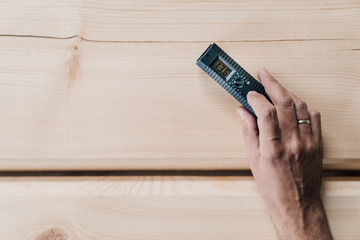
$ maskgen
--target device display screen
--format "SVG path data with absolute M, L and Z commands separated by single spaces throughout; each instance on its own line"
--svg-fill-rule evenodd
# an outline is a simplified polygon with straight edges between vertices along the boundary
M 226 78 L 231 72 L 231 69 L 224 64 L 226 63 L 224 63 L 218 58 L 210 65 L 214 68 L 224 77 Z

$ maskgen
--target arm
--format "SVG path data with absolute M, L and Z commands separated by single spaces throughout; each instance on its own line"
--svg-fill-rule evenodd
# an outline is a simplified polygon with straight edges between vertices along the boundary
M 260 70 L 259 78 L 274 105 L 268 102 L 264 96 L 255 92 L 250 92 L 247 97 L 249 103 L 258 117 L 257 121 L 243 106 L 238 109 L 243 125 L 243 134 L 248 151 L 248 161 L 259 190 L 271 215 L 272 220 L 281 239 L 291 240 L 304 239 L 332 239 L 329 226 L 320 195 L 322 160 L 323 159 L 320 114 L 318 112 L 307 109 L 307 105 L 280 85 L 278 81 L 265 70 Z M 307 120 L 311 120 L 311 124 L 298 124 L 298 120 Z

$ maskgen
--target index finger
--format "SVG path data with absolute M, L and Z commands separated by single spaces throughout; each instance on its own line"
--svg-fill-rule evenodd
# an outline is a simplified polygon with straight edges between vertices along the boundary
M 280 141 L 281 135 L 279 125 L 276 108 L 261 94 L 260 94 L 255 91 L 250 91 L 247 95 L 248 102 L 254 111 L 258 118 L 258 123 L 260 142 L 265 141 Z

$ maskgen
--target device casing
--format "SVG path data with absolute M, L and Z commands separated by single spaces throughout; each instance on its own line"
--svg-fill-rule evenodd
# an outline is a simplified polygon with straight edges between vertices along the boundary
M 256 117 L 255 113 L 251 107 L 248 103 L 246 97 L 249 91 L 256 91 L 264 96 L 271 102 L 270 98 L 267 95 L 263 86 L 253 77 L 220 48 L 220 47 L 213 42 L 207 49 L 200 57 L 197 61 L 197 65 L 202 69 L 236 99 L 247 109 Z M 226 77 L 222 76 L 211 64 L 217 59 L 220 59 L 227 67 L 231 69 L 231 73 Z

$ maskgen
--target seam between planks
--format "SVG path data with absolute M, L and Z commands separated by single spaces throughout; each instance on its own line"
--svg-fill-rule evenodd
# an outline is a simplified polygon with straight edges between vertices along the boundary
M 9 177 L 50 177 L 54 176 L 65 177 L 88 177 L 127 176 L 188 176 L 211 177 L 252 177 L 252 174 L 250 170 L 182 170 L 131 170 L 127 171 L 123 170 L 103 171 L 99 170 L 95 171 L 77 170 L 79 171 L 7 171 L 0 171 L 0 178 Z M 360 177 L 360 170 L 323 170 L 322 175 L 327 178 L 332 177 Z

